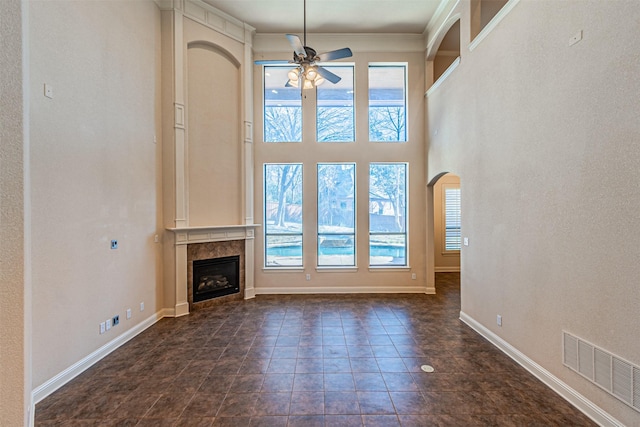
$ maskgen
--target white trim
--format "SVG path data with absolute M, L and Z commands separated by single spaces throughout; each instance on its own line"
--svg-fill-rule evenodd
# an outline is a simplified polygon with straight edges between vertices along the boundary
M 460 20 L 461 15 L 458 9 L 460 0 L 453 0 L 448 2 L 447 7 L 449 8 L 446 16 L 442 21 L 436 31 L 429 30 L 427 33 L 426 58 L 431 61 L 434 58 L 438 48 L 449 30 L 457 20 Z M 447 3 L 446 0 L 442 4 Z
M 446 70 L 442 74 L 431 86 L 425 93 L 425 96 L 428 97 L 450 76 L 460 63 L 461 59 L 459 55 Z
M 58 374 L 39 386 L 33 389 L 32 394 L 32 405 L 36 404 L 69 382 L 95 364 L 115 350 L 157 322 L 164 317 L 163 311 L 160 311 L 118 336 L 90 354 Z
M 428 293 L 428 289 L 424 287 L 413 286 L 403 287 L 389 287 L 385 288 L 381 287 L 369 286 L 329 287 L 265 287 L 255 288 L 255 295 L 287 294 L 291 295 L 296 294 L 363 294 L 367 293 L 372 294 L 384 294 L 393 293 L 397 294 L 406 293 Z
M 245 295 L 244 299 L 246 300 L 255 298 L 256 294 L 255 289 L 256 288 L 246 289 L 246 283 L 245 285 Z
M 273 267 L 266 266 L 262 268 L 262 272 L 265 273 L 299 273 L 304 271 L 305 270 L 303 266 L 295 266 L 285 267 L 287 266 Z
M 473 51 L 499 23 L 519 2 L 521 0 L 509 0 L 487 24 L 474 39 L 469 45 L 469 51 Z
M 445 266 L 441 267 L 435 267 L 434 271 L 437 273 L 457 272 L 459 272 L 461 271 L 460 266 Z
M 323 273 L 328 272 L 332 273 L 353 272 L 357 272 L 359 267 L 355 266 L 347 266 L 343 267 L 339 266 L 318 266 L 316 267 L 315 268 L 316 272 Z
M 437 8 L 432 17 L 429 21 L 425 29 L 428 37 L 432 34 L 438 34 L 442 30 L 443 24 L 450 17 L 451 13 L 459 4 L 459 0 L 445 0 L 441 1 Z M 434 31 L 434 28 L 446 11 L 447 16 L 442 22 L 436 31 Z
M 435 287 L 427 287 L 425 291 L 425 294 L 431 295 L 435 295 L 436 294 L 436 290 Z
M 469 326 L 536 377 L 575 407 L 601 426 L 624 427 L 624 424 L 617 420 L 609 414 L 582 395 L 541 366 L 494 333 L 461 310 L 459 319 Z
M 393 273 L 400 271 L 411 271 L 411 266 L 405 265 L 403 265 L 395 267 L 392 265 L 371 265 L 368 267 L 368 271 L 371 272 L 375 271 L 376 272 L 395 272 Z

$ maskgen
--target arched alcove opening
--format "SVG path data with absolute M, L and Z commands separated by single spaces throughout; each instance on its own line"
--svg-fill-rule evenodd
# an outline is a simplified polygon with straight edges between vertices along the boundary
M 460 21 L 458 18 L 451 26 L 445 35 L 440 44 L 433 59 L 433 79 L 435 83 L 443 74 L 460 55 Z
M 239 63 L 227 52 L 214 45 L 200 42 L 189 44 L 187 51 L 187 89 L 186 104 L 187 126 L 186 132 L 187 142 L 187 189 L 189 226 L 208 225 L 242 224 L 242 189 L 243 179 L 242 175 L 241 112 L 241 73 Z
M 472 0 L 470 10 L 471 14 L 470 19 L 471 29 L 470 27 L 471 42 L 482 31 L 493 18 L 506 4 L 509 0 Z

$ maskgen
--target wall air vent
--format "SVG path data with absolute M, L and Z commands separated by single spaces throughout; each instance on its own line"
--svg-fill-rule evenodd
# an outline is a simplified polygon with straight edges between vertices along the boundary
M 640 368 L 607 351 L 585 341 L 566 332 L 563 332 L 563 364 L 579 374 L 628 405 L 640 412 Z
M 564 345 L 564 349 L 563 356 L 565 365 L 576 371 L 578 370 L 578 339 L 564 332 L 564 339 L 563 341 Z
M 636 367 L 634 367 L 633 372 L 634 370 L 633 377 L 633 382 L 634 386 L 633 391 L 634 399 L 633 406 L 636 410 L 640 411 L 640 368 Z

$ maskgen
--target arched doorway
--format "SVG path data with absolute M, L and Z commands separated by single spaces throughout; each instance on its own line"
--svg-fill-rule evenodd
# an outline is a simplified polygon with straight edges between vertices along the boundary
M 436 273 L 454 273 L 460 275 L 460 251 L 462 243 L 461 228 L 460 177 L 452 173 L 443 172 L 434 177 L 428 185 L 428 203 L 429 207 L 427 218 L 427 244 L 430 249 L 427 262 L 427 288 L 436 291 Z

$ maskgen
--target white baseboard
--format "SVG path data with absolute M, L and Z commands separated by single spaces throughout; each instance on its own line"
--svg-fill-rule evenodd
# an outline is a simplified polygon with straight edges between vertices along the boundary
M 74 364 L 39 386 L 32 390 L 31 397 L 32 406 L 31 410 L 32 418 L 34 413 L 35 405 L 82 373 L 109 354 L 160 320 L 163 316 L 163 312 L 158 312 L 112 340 L 84 358 Z
M 425 290 L 425 294 L 434 295 L 436 294 L 436 288 L 434 287 L 427 287 Z
M 624 427 L 624 425 L 609 414 L 538 364 L 497 335 L 468 315 L 461 311 L 459 319 L 469 326 L 514 360 L 541 381 L 587 416 L 600 425 L 606 427 Z
M 350 294 L 367 293 L 371 294 L 394 293 L 428 293 L 428 288 L 416 286 L 387 288 L 368 286 L 342 287 L 304 287 L 259 287 L 255 288 L 255 295 L 291 294 Z

